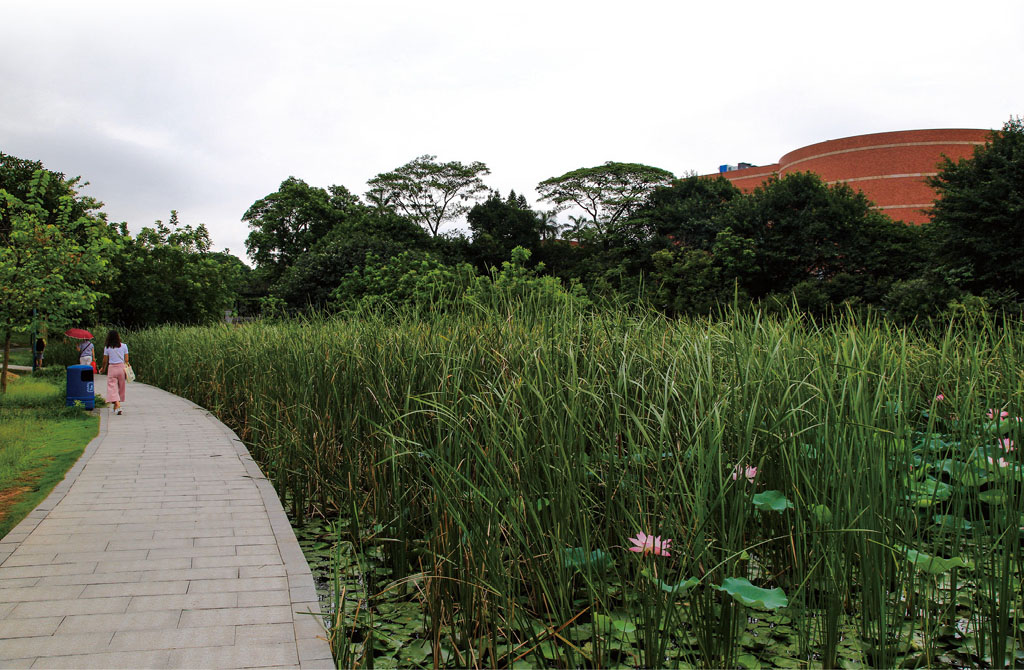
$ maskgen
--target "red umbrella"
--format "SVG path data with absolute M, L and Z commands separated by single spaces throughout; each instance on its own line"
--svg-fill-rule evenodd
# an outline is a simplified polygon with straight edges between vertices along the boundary
M 93 335 L 87 330 L 79 328 L 72 328 L 67 330 L 64 334 L 70 338 L 79 339 L 92 339 Z

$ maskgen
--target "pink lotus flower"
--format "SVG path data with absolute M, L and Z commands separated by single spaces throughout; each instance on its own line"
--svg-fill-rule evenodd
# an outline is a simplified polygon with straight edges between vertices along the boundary
M 758 468 L 754 466 L 744 466 L 737 464 L 734 469 L 732 475 L 732 480 L 738 480 L 741 476 L 746 478 L 749 484 L 753 482 L 757 474 Z
M 986 418 L 991 419 L 996 419 L 996 409 L 989 409 L 986 414 Z M 1008 419 L 1009 415 L 1008 411 L 1001 411 L 998 416 L 999 420 Z
M 670 556 L 668 549 L 672 541 L 671 539 L 662 540 L 660 536 L 647 535 L 640 531 L 635 538 L 629 538 L 629 541 L 635 546 L 627 548 L 633 552 L 646 554 L 651 553 L 655 555 Z
M 1007 452 L 1011 452 L 1015 451 L 1014 443 L 1013 439 L 1005 438 L 999 440 L 1000 446 Z
M 990 464 L 995 465 L 1001 468 L 1006 468 L 1011 464 L 1002 457 L 995 459 L 992 457 L 988 457 L 987 459 Z

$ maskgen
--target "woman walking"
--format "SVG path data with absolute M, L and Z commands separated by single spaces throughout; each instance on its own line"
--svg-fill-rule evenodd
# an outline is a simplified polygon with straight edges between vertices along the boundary
M 126 378 L 125 366 L 128 361 L 128 347 L 120 339 L 118 332 L 113 330 L 108 333 L 104 349 L 103 364 L 101 373 L 107 373 L 107 387 L 106 400 L 113 403 L 113 410 L 118 415 L 122 414 L 120 403 L 125 400 Z

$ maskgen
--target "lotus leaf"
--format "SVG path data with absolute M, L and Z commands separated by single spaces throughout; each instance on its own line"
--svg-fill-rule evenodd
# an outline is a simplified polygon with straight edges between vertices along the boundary
M 770 511 L 783 512 L 794 507 L 793 503 L 788 500 L 781 491 L 771 490 L 756 494 L 752 497 L 752 501 L 755 507 L 763 511 Z
M 978 495 L 979 500 L 990 505 L 1002 505 L 1006 500 L 1007 496 L 1005 491 L 998 489 L 992 489 L 980 492 Z
M 939 452 L 956 446 L 958 442 L 944 440 L 945 435 L 938 433 L 920 435 L 918 440 L 915 445 L 915 450 L 920 451 Z
M 571 569 L 581 570 L 588 565 L 592 568 L 603 572 L 609 568 L 614 564 L 614 560 L 608 553 L 598 549 L 592 551 L 588 554 L 583 547 L 575 547 L 562 550 L 562 562 L 563 566 Z
M 740 604 L 758 609 L 767 609 L 772 610 L 788 606 L 788 599 L 784 592 L 781 588 L 765 589 L 754 586 L 750 581 L 744 578 L 726 578 L 721 586 L 713 587 L 719 590 L 728 593 Z
M 925 573 L 935 575 L 947 572 L 956 567 L 964 567 L 969 569 L 973 569 L 973 563 L 965 560 L 959 557 L 948 559 L 933 556 L 918 551 L 914 549 L 906 548 L 906 559 L 918 569 Z
M 610 634 L 617 638 L 625 641 L 629 641 L 635 638 L 636 626 L 628 615 L 620 612 L 614 612 L 610 615 L 596 613 L 593 617 L 593 624 L 595 631 L 605 635 Z
M 415 664 L 416 665 L 423 663 L 428 656 L 432 655 L 432 646 L 429 640 L 416 640 L 401 649 L 401 655 L 403 661 L 403 665 Z
M 971 523 L 957 516 L 951 515 L 933 515 L 933 520 L 936 524 L 948 529 L 953 529 L 970 530 L 974 527 Z
M 668 583 L 662 580 L 658 580 L 658 584 L 662 590 L 668 593 L 680 596 L 685 595 L 690 589 L 699 584 L 699 580 L 695 577 L 691 577 L 674 584 Z
M 962 469 L 957 478 L 959 482 L 964 486 L 971 487 L 976 487 L 986 483 L 993 478 L 993 473 L 985 469 L 970 465 Z
M 1006 419 L 998 421 L 988 421 L 984 423 L 983 428 L 984 431 L 993 436 L 1006 436 L 1018 422 L 1016 420 Z
M 818 524 L 825 525 L 830 524 L 833 518 L 832 512 L 829 507 L 823 504 L 813 504 L 808 507 L 811 516 Z
M 951 486 L 931 477 L 927 477 L 925 480 L 918 482 L 910 482 L 910 489 L 912 494 L 907 497 L 914 505 L 921 506 L 929 506 L 941 501 L 947 500 L 951 497 L 953 489 Z

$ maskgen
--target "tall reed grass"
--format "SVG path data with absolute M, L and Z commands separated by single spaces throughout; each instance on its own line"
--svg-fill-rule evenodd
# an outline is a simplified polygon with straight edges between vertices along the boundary
M 240 433 L 296 516 L 339 518 L 348 545 L 385 563 L 387 579 L 367 582 L 359 603 L 340 602 L 335 650 L 342 665 L 370 665 L 387 645 L 373 643 L 374 600 L 405 591 L 423 612 L 419 658 L 427 665 L 470 667 L 745 666 L 791 661 L 801 665 L 1007 666 L 1021 658 L 1020 582 L 1021 469 L 1012 443 L 1019 444 L 1024 342 L 1021 323 L 963 322 L 939 332 L 907 332 L 882 321 L 813 323 L 796 314 L 776 319 L 738 312 L 718 320 L 670 321 L 648 313 L 555 311 L 528 305 L 413 317 L 365 314 L 350 318 L 196 328 L 165 327 L 132 334 L 129 339 L 139 377 L 207 406 Z M 744 640 L 756 619 L 785 613 L 797 641 L 786 648 Z M 670 554 L 625 551 L 638 531 L 672 539 Z

